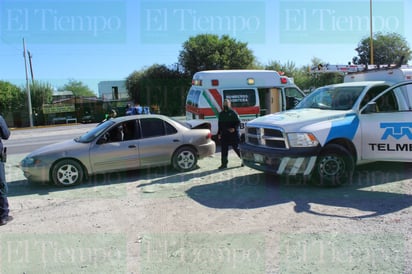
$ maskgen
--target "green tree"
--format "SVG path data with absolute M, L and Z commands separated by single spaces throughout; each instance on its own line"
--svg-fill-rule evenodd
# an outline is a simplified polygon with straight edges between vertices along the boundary
M 302 70 L 306 70 L 310 78 L 305 80 L 302 88 L 311 90 L 318 87 L 337 83 L 342 83 L 344 75 L 342 73 L 338 72 L 331 72 L 309 73 L 309 69 L 313 67 L 316 67 L 320 65 L 326 65 L 327 63 L 316 57 L 311 58 L 311 63 L 310 67 L 302 68 Z
M 43 104 L 48 104 L 52 102 L 53 88 L 50 83 L 45 83 L 37 81 L 36 81 L 30 85 L 31 97 L 31 101 L 32 107 L 33 109 L 38 111 L 42 109 Z
M 379 32 L 373 35 L 373 48 L 374 64 L 379 65 L 397 64 L 401 62 L 403 64 L 407 64 L 408 61 L 412 59 L 411 50 L 406 40 L 399 34 L 395 33 L 383 34 Z M 356 50 L 359 55 L 353 58 L 353 62 L 356 64 L 371 64 L 370 52 L 370 37 L 364 37 L 358 44 Z M 403 60 L 399 59 L 403 56 Z
M 291 77 L 293 77 L 295 73 L 299 72 L 298 71 L 298 69 L 296 66 L 294 62 L 290 61 L 284 64 L 282 64 L 278 61 L 270 61 L 265 67 L 265 69 L 269 70 L 273 70 L 277 71 L 282 74 L 283 72 L 286 76 Z
M 18 87 L 8 82 L 4 81 L 0 81 L 0 114 L 4 115 L 5 116 L 10 113 L 23 111 L 24 101 L 24 94 L 22 90 Z
M 291 78 L 293 78 L 294 83 L 300 88 L 303 90 L 305 89 L 309 89 L 310 85 L 310 76 L 308 72 L 307 68 L 297 68 L 294 62 L 293 61 L 289 61 L 284 64 L 283 64 L 278 61 L 270 61 L 265 67 L 265 69 L 278 71 L 279 73 Z
M 314 86 L 312 80 L 313 82 L 313 77 L 309 71 L 308 66 L 303 66 L 295 71 L 293 74 L 294 83 L 305 92 L 310 91 Z
M 287 61 L 284 65 L 278 61 L 273 61 L 269 62 L 269 64 L 265 66 L 265 69 L 270 70 L 274 70 L 288 77 L 293 78 L 294 83 L 303 90 L 308 91 L 320 86 L 334 83 L 343 82 L 342 74 L 338 73 L 310 73 L 310 67 L 317 66 L 320 64 L 326 64 L 321 59 L 314 57 L 311 61 L 311 65 L 307 66 L 303 66 L 298 69 L 293 61 Z
M 183 43 L 183 48 L 179 54 L 179 63 L 184 69 L 185 73 L 191 76 L 198 71 L 216 69 L 241 69 L 254 67 L 255 58 L 251 50 L 247 48 L 247 43 L 243 43 L 224 35 L 221 37 L 211 34 L 202 34 L 194 37 L 190 37 L 187 41 Z
M 53 92 L 53 88 L 50 83 L 45 83 L 37 81 L 36 81 L 30 85 L 31 98 L 31 102 L 35 123 L 36 125 L 43 124 L 44 124 L 44 117 L 43 110 L 42 108 L 43 104 L 50 104 L 52 101 Z
M 172 116 L 181 115 L 184 113 L 184 109 L 186 93 L 190 86 L 191 79 L 178 70 L 170 68 L 165 65 L 156 64 L 140 72 L 135 71 L 126 78 L 126 87 L 128 90 L 129 96 L 136 102 L 138 102 L 142 105 L 147 105 L 160 110 L 162 114 Z
M 27 97 L 26 93 L 23 88 L 20 88 L 13 84 L 9 82 L 5 81 L 0 81 L 0 114 L 5 118 L 7 123 L 9 127 L 17 127 L 27 123 L 24 121 L 28 121 L 27 116 L 28 111 L 27 104 Z
M 126 79 L 125 85 L 129 96 L 133 101 L 138 102 L 140 101 L 139 94 L 140 87 L 138 86 L 141 84 L 140 81 L 141 80 L 143 76 L 143 72 L 141 71 L 133 71 Z
M 74 96 L 76 96 L 91 97 L 96 96 L 94 92 L 86 85 L 81 82 L 82 81 L 77 81 L 73 79 L 70 79 L 68 83 L 64 85 L 61 89 L 62 90 L 72 91 Z

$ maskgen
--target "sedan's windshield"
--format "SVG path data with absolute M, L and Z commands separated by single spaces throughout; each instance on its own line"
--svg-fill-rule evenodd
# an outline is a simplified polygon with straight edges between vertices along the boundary
M 92 141 L 93 140 L 103 132 L 107 129 L 111 127 L 114 123 L 112 120 L 108 120 L 105 122 L 100 124 L 91 130 L 81 136 L 76 138 L 75 141 L 82 143 L 87 143 Z
M 351 109 L 361 93 L 364 88 L 364 86 L 339 87 L 328 86 L 319 88 L 314 91 L 309 95 L 302 100 L 295 108 L 316 108 L 320 109 L 343 110 L 347 110 Z

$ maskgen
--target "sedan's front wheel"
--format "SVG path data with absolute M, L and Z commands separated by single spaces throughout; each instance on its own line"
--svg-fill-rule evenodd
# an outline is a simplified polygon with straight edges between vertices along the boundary
M 172 164 L 175 169 L 179 171 L 187 171 L 191 170 L 195 168 L 197 164 L 197 157 L 196 152 L 193 148 L 187 147 L 183 147 L 181 148 L 180 148 L 174 153 L 172 161 Z
M 55 185 L 60 186 L 71 186 L 76 185 L 81 183 L 83 179 L 83 170 L 80 164 L 76 161 L 69 159 L 65 159 L 67 160 L 62 160 L 58 162 L 53 166 L 52 171 L 52 180 Z

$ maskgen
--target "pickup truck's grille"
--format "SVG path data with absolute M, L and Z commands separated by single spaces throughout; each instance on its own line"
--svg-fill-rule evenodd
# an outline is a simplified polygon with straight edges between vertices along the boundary
M 286 149 L 287 145 L 285 136 L 282 131 L 278 129 L 268 128 L 251 127 L 247 127 L 245 136 L 247 143 L 259 146 L 266 146 L 271 148 L 275 148 Z

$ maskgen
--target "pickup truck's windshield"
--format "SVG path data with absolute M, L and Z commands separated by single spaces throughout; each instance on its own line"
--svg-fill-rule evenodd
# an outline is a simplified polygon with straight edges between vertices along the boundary
M 301 101 L 296 107 L 297 109 L 306 108 L 331 109 L 332 110 L 347 110 L 351 109 L 358 98 L 362 91 L 366 87 L 362 86 L 339 87 L 327 86 L 316 89 L 310 94 Z

